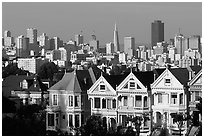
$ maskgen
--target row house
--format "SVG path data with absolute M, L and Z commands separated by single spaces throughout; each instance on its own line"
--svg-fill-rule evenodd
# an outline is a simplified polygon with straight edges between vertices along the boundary
M 92 86 L 93 82 L 92 81 L 93 74 L 91 78 L 88 70 L 75 70 L 75 71 L 67 73 L 64 74 L 63 78 L 49 89 L 49 104 L 46 109 L 46 130 L 49 130 L 56 131 L 59 129 L 63 131 L 69 131 L 70 128 L 74 127 L 78 127 L 84 124 L 86 118 L 90 116 L 90 103 L 88 100 L 87 89 L 88 89 Z
M 153 118 L 153 122 L 155 127 L 160 127 L 165 126 L 170 129 L 170 132 L 175 133 L 173 132 L 178 130 L 177 125 L 173 123 L 173 119 L 170 114 L 173 113 L 181 112 L 182 113 L 186 113 L 188 108 L 188 88 L 187 83 L 189 80 L 189 71 L 185 68 L 166 68 L 166 70 L 151 84 L 152 94 L 152 104 Z M 183 127 L 183 130 L 187 128 L 187 124 L 186 121 Z
M 109 129 L 116 129 L 116 126 L 120 125 L 124 127 L 125 127 L 131 123 L 127 120 L 136 116 L 141 116 L 145 113 L 149 113 L 149 100 L 148 96 L 150 91 L 150 84 L 153 83 L 154 77 L 154 73 L 152 72 L 131 72 L 129 73 L 125 73 L 122 75 L 113 75 L 105 76 L 101 75 L 101 76 L 93 85 L 88 91 L 88 96 L 91 101 L 91 112 L 92 116 L 93 114 L 102 116 L 104 122 L 106 122 L 108 130 Z M 142 130 L 146 128 L 149 129 L 148 125 L 147 127 L 148 122 L 143 122 L 142 125 Z
M 199 103 L 199 98 L 202 97 L 202 70 L 200 70 L 192 79 L 189 83 L 189 87 L 190 101 L 189 99 L 190 103 L 189 104 L 190 112 L 191 116 L 194 112 L 194 116 L 196 114 L 199 121 L 202 122 L 202 120 L 201 115 L 197 114 L 196 113 L 197 109 L 196 108 L 196 104 Z

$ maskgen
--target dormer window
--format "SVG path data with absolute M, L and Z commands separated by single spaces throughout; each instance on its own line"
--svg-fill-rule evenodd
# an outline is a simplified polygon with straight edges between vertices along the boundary
M 171 84 L 171 79 L 167 78 L 165 80 L 165 85 L 170 86 Z

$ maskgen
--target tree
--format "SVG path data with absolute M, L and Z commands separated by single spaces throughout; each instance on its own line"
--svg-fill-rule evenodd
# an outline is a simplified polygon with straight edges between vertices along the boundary
M 181 129 L 184 123 L 184 121 L 186 121 L 188 119 L 184 113 L 172 113 L 170 114 L 173 119 L 173 123 L 176 123 L 178 127 L 180 135 L 181 137 Z
M 44 64 L 40 66 L 39 73 L 38 74 L 41 79 L 48 79 L 53 80 L 53 77 L 54 73 L 58 72 L 58 66 L 54 64 L 56 63 L 53 62 L 48 62 L 44 63 Z
M 148 113 L 143 113 L 142 116 L 136 116 L 132 118 L 129 118 L 129 121 L 133 122 L 135 126 L 136 131 L 136 135 L 139 136 L 140 134 L 140 127 L 142 123 L 143 122 L 147 122 L 145 121 L 150 120 L 149 117 Z
M 103 122 L 100 116 L 93 115 L 89 117 L 86 122 L 84 126 L 85 135 L 91 136 L 89 135 L 99 136 L 106 135 L 106 129 L 103 125 Z
M 28 71 L 23 70 L 18 68 L 17 63 L 12 63 L 8 64 L 5 68 L 2 68 L 2 77 L 5 78 L 9 76 L 10 75 L 17 75 L 15 74 L 22 75 L 26 75 L 31 73 Z

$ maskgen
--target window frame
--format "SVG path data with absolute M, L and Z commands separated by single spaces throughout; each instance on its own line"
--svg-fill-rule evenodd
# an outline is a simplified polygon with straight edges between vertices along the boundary
M 58 94 L 52 94 L 52 104 L 53 106 L 58 106 Z M 56 101 L 56 104 L 55 104 Z M 56 97 L 55 96 L 56 96 Z M 55 99 L 56 98 L 56 99 Z
M 136 83 L 134 81 L 130 81 L 129 84 L 129 89 L 135 89 L 136 87 Z M 134 84 L 134 87 L 131 87 L 131 83 Z
M 106 85 L 103 83 L 102 82 L 99 86 L 99 91 L 106 91 Z M 101 89 L 101 86 L 104 86 L 104 89 Z
M 101 98 L 97 97 L 94 97 L 94 108 L 99 109 L 101 108 Z M 99 104 L 97 105 L 100 105 L 96 107 L 96 100 L 99 100 Z
M 165 78 L 164 82 L 165 86 L 171 86 L 171 78 Z M 168 82 L 166 81 L 169 80 Z

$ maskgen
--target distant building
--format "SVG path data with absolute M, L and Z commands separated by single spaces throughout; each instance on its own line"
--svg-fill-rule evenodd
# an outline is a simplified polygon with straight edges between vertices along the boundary
M 114 46 L 114 50 L 115 52 L 120 51 L 119 39 L 118 34 L 117 26 L 115 23 L 114 36 L 113 40 Z
M 45 50 L 49 50 L 50 48 L 48 37 L 46 34 L 47 33 L 43 33 L 42 35 L 38 37 L 38 41 L 40 46 L 44 48 Z
M 5 32 L 4 30 L 4 35 L 3 39 L 4 37 L 3 45 L 6 47 L 11 47 L 12 46 L 14 42 L 14 38 L 12 37 L 11 36 L 11 32 L 7 30 Z
M 29 43 L 36 45 L 37 45 L 37 29 L 33 28 L 28 28 L 27 31 L 27 36 L 29 39 Z
M 30 72 L 35 74 L 38 73 L 40 66 L 45 63 L 48 62 L 48 59 L 36 58 L 18 58 L 17 62 L 18 68 L 20 68 L 24 70 L 26 70 Z
M 111 41 L 110 43 L 107 43 L 106 46 L 106 54 L 110 54 L 114 53 L 114 45 Z
M 151 43 L 152 47 L 156 45 L 158 43 L 156 42 L 160 42 L 164 41 L 164 23 L 161 23 L 163 22 L 159 20 L 155 20 L 151 25 Z
M 201 53 L 202 52 L 201 47 L 201 43 L 200 36 L 198 35 L 193 35 L 195 36 L 191 36 L 189 39 L 189 48 L 193 50 L 199 50 L 197 51 Z
M 97 51 L 99 48 L 99 42 L 100 41 L 96 40 L 96 36 L 94 35 L 92 35 L 92 37 L 90 41 L 89 42 L 90 49 L 93 51 Z
M 126 53 L 127 54 L 129 59 L 131 59 L 133 56 L 133 51 L 135 47 L 135 41 L 134 37 L 124 37 L 124 53 Z
M 119 62 L 125 64 L 127 60 L 127 53 L 126 55 L 123 51 L 123 53 L 119 53 Z
M 79 45 L 84 43 L 84 40 L 83 35 L 77 34 L 76 33 L 75 38 L 76 46 L 80 46 Z
M 60 41 L 59 37 L 53 37 L 54 41 L 54 49 L 57 50 L 58 49 L 60 45 Z
M 16 39 L 16 56 L 19 57 L 28 57 L 29 55 L 29 38 L 27 38 L 22 35 L 20 37 L 19 35 Z

